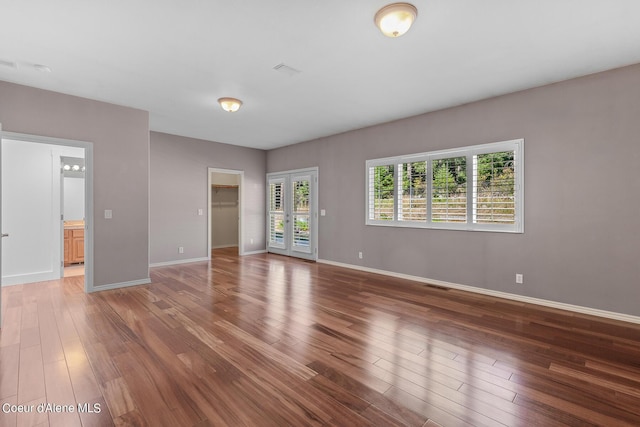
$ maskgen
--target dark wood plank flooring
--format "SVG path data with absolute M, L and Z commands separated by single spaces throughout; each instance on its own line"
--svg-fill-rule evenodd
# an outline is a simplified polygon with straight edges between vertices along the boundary
M 152 284 L 86 295 L 82 290 L 82 277 L 3 288 L 4 323 L 0 343 L 0 426 L 362 426 L 640 426 L 640 326 L 468 293 L 274 255 L 237 256 L 232 249 L 215 250 L 213 261 L 151 269 Z M 37 412 L 39 403 L 72 406 L 75 410 Z M 12 405 L 34 406 L 34 412 L 17 413 Z

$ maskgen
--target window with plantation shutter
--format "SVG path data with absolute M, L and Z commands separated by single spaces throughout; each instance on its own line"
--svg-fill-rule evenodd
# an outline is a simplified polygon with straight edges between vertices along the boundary
M 509 141 L 380 159 L 366 161 L 367 180 L 366 196 L 366 224 L 375 225 L 426 228 L 435 228 L 478 231 L 523 232 L 524 181 L 524 141 L 520 139 Z
M 406 222 L 419 221 L 424 221 L 427 216 L 427 184 L 428 182 L 426 172 L 427 169 L 425 161 L 416 161 L 403 163 L 399 169 L 402 175 L 398 179 L 399 186 L 398 191 L 400 198 L 398 206 L 398 220 Z
M 393 164 L 385 164 L 368 167 L 369 182 L 368 189 L 369 209 L 368 218 L 373 221 L 393 221 L 395 208 L 395 188 L 394 184 L 395 180 L 394 173 L 395 168 Z
M 309 227 L 310 221 L 310 204 L 309 193 L 311 181 L 311 176 L 297 176 L 292 179 L 291 186 L 292 193 L 291 198 L 293 202 L 292 210 L 293 230 L 293 245 L 298 251 L 311 252 L 310 241 L 310 231 Z
M 454 223 L 467 223 L 467 182 L 466 157 L 453 157 L 447 158 L 435 159 L 431 161 L 431 222 Z
M 476 178 L 474 188 L 474 205 L 473 210 L 474 222 L 480 224 L 514 224 L 516 220 L 515 181 L 515 151 L 510 151 L 499 152 L 475 155 L 473 161 L 474 174 Z
M 283 193 L 284 189 L 284 180 L 277 179 L 269 181 L 269 224 L 268 241 L 269 246 L 279 248 L 285 247 L 284 234 L 285 210 Z

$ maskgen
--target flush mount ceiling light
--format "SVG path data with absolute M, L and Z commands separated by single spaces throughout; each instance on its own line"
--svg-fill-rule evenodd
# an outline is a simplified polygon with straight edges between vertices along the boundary
M 229 97 L 225 97 L 218 99 L 218 101 L 222 109 L 228 112 L 234 112 L 238 111 L 243 102 L 238 99 Z
M 389 37 L 399 37 L 407 32 L 417 17 L 417 11 L 416 7 L 408 3 L 393 3 L 382 8 L 375 14 L 374 22 L 383 34 Z

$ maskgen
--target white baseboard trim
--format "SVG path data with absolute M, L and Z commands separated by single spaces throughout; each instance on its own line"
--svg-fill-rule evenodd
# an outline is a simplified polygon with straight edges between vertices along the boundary
M 239 255 L 243 256 L 250 255 L 262 254 L 268 252 L 265 250 L 260 250 L 256 251 L 251 251 L 245 252 Z
M 3 276 L 1 280 L 2 282 L 2 286 L 12 286 L 16 285 L 47 281 L 60 279 L 60 272 L 59 268 L 57 273 L 51 270 L 42 272 L 22 274 L 6 276 Z
M 235 247 L 240 247 L 236 244 L 227 244 L 223 245 L 220 245 L 212 246 L 212 249 L 219 249 Z
M 320 259 L 316 262 L 340 267 L 358 270 L 371 273 L 389 276 L 454 289 L 512 300 L 520 302 L 544 306 L 584 314 L 627 322 L 636 324 L 640 324 L 640 317 L 631 315 L 575 305 L 532 297 L 525 296 L 459 284 L 421 277 L 361 266 Z
M 148 284 L 152 282 L 150 278 L 145 279 L 141 279 L 132 281 L 109 284 L 105 285 L 95 286 L 88 292 L 92 293 L 94 292 L 110 290 L 139 285 Z
M 203 258 L 197 258 L 178 260 L 169 261 L 149 264 L 149 268 L 158 267 L 176 265 L 181 264 L 192 263 L 196 262 L 209 261 L 209 258 L 205 257 L 201 257 Z
M 208 261 L 211 259 L 207 257 L 200 258 L 196 258 L 170 261 L 154 263 L 149 264 L 149 268 L 168 266 L 183 264 L 198 262 Z M 259 254 L 266 253 L 266 250 L 259 250 L 257 251 L 245 252 L 238 255 L 242 256 Z

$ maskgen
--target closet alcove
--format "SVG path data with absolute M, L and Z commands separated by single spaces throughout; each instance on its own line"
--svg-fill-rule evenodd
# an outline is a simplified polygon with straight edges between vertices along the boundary
M 239 244 L 239 183 L 237 183 L 238 176 L 227 174 L 213 174 L 221 176 L 211 184 L 211 235 L 212 249 L 230 247 L 237 247 Z

